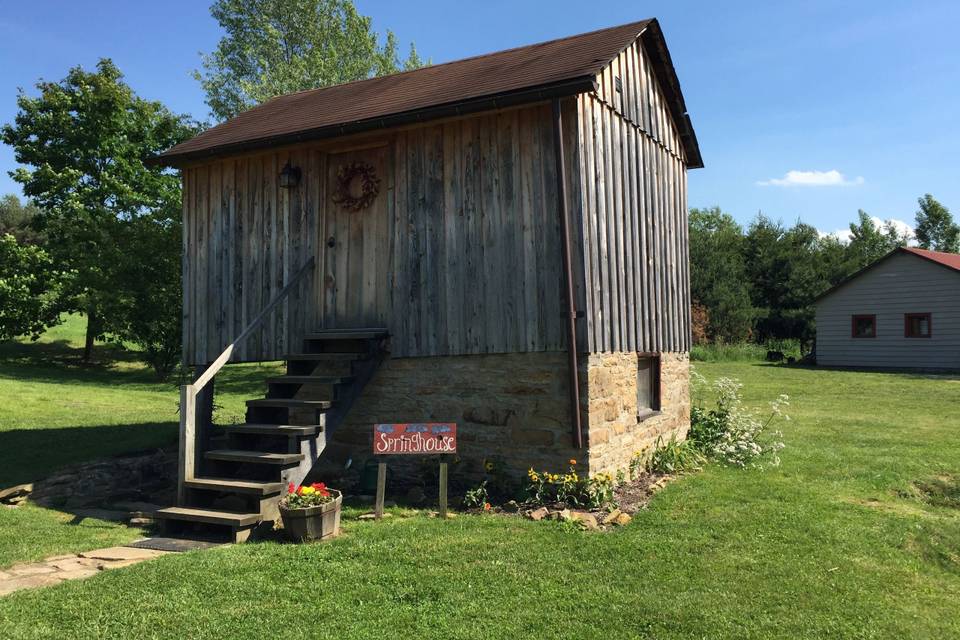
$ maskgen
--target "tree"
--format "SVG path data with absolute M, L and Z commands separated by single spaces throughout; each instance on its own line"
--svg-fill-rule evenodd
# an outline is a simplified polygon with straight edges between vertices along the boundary
M 109 326 L 112 337 L 122 342 L 134 343 L 141 348 L 141 356 L 154 370 L 160 379 L 166 379 L 175 369 L 180 359 L 182 340 L 181 226 L 177 211 L 163 211 L 133 219 L 122 227 L 118 243 L 124 249 L 116 258 L 113 281 L 118 294 L 106 300 L 104 314 L 111 319 Z
M 732 218 L 718 207 L 706 209 L 691 209 L 689 219 L 690 238 L 691 292 L 692 298 L 706 309 L 707 325 L 706 333 L 709 339 L 733 342 L 745 340 L 750 336 L 754 313 L 750 298 L 743 253 L 743 239 L 742 230 Z
M 921 248 L 953 253 L 960 253 L 960 227 L 953 222 L 953 218 L 948 209 L 936 200 L 930 194 L 926 194 L 918 199 L 919 209 L 916 213 L 916 227 L 915 231 L 918 243 Z
M 31 335 L 35 340 L 45 327 L 56 324 L 61 311 L 59 304 L 61 287 L 64 281 L 64 274 L 58 273 L 51 258 L 41 247 L 20 243 L 10 234 L 2 234 L 0 238 L 0 340 L 8 340 L 21 335 Z
M 13 236 L 19 244 L 39 245 L 45 241 L 43 235 L 35 229 L 35 221 L 39 214 L 39 209 L 32 203 L 22 204 L 19 198 L 13 194 L 9 194 L 0 199 L 0 235 L 9 234 Z
M 778 222 L 774 222 L 761 214 L 751 224 L 746 235 L 744 253 L 753 306 L 757 309 L 756 337 L 761 340 L 776 338 L 800 339 L 802 345 L 811 341 L 814 332 L 812 301 L 828 286 L 820 260 L 820 236 L 815 228 L 799 222 L 792 228 L 786 229 Z
M 871 217 L 861 209 L 858 213 L 858 222 L 850 224 L 851 237 L 847 249 L 848 262 L 847 269 L 848 273 L 854 272 L 874 262 L 896 248 L 907 244 L 909 238 L 897 230 L 891 221 L 886 221 L 882 228 L 878 228 Z
M 215 0 L 210 12 L 226 33 L 213 53 L 204 56 L 202 62 L 203 71 L 193 73 L 206 92 L 207 102 L 216 118 L 226 119 L 278 95 L 393 73 L 401 69 L 395 34 L 388 30 L 383 45 L 379 44 L 377 35 L 371 28 L 371 18 L 359 14 L 351 0 Z M 406 70 L 424 66 L 415 48 L 411 44 L 410 55 L 401 67 Z
M 187 117 L 174 115 L 159 103 L 140 99 L 123 81 L 121 73 L 109 59 L 101 59 L 94 73 L 75 66 L 61 82 L 37 82 L 38 97 L 31 97 L 21 90 L 17 99 L 19 109 L 14 122 L 0 129 L 3 141 L 14 148 L 16 160 L 23 166 L 10 173 L 40 208 L 35 220 L 47 237 L 46 248 L 59 270 L 76 272 L 64 292 L 64 307 L 85 312 L 89 320 L 83 359 L 90 360 L 94 339 L 110 329 L 110 320 L 102 312 L 119 293 L 116 268 L 126 249 L 120 244 L 125 225 L 141 216 L 178 210 L 180 199 L 179 177 L 164 169 L 145 166 L 142 160 L 194 135 L 198 129 Z M 154 286 L 145 282 L 139 286 Z

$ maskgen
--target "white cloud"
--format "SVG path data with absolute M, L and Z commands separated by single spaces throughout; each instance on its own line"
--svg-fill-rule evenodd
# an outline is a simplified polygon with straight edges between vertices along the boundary
M 890 219 L 886 221 L 874 216 L 870 216 L 870 220 L 878 230 L 884 230 L 887 223 L 891 224 L 897 231 L 901 235 L 906 234 L 909 240 L 908 244 L 912 244 L 915 237 L 914 228 L 906 222 L 896 219 Z M 833 236 L 845 244 L 850 241 L 852 235 L 849 227 L 837 230 L 830 232 L 818 231 L 819 235 L 823 237 Z
M 783 178 L 774 178 L 764 181 L 757 181 L 758 186 L 772 186 L 791 187 L 795 186 L 810 187 L 835 186 L 856 186 L 864 183 L 864 179 L 861 175 L 853 179 L 849 179 L 837 170 L 821 171 L 807 171 L 791 170 L 786 173 Z

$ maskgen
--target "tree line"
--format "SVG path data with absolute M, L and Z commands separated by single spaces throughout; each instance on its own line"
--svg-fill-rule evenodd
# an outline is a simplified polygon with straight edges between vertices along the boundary
M 142 357 L 163 379 L 169 376 L 179 364 L 181 345 L 181 190 L 178 172 L 144 164 L 146 159 L 201 132 L 208 124 L 171 111 L 160 102 L 143 99 L 126 83 L 119 68 L 110 59 L 101 59 L 93 71 L 74 66 L 60 82 L 37 81 L 34 95 L 19 90 L 15 120 L 0 127 L 0 139 L 12 147 L 19 167 L 10 174 L 21 186 L 26 202 L 11 194 L 0 200 L 0 341 L 22 336 L 37 337 L 69 312 L 85 313 L 88 324 L 82 360 L 91 361 L 95 339 L 135 343 Z M 417 68 L 425 64 L 412 44 L 407 58 L 401 61 L 395 35 L 388 29 L 383 37 L 372 29 L 372 18 L 359 14 L 351 0 L 216 0 L 210 11 L 225 33 L 213 52 L 202 57 L 202 69 L 195 72 L 213 117 L 221 121 L 277 95 Z
M 878 226 L 866 212 L 859 210 L 857 221 L 849 225 L 849 240 L 843 240 L 833 235 L 821 235 L 816 228 L 801 222 L 789 227 L 760 214 L 744 228 L 718 207 L 691 210 L 689 226 L 694 340 L 699 343 L 756 341 L 761 343 L 776 339 L 796 339 L 805 348 L 810 348 L 815 335 L 814 302 L 817 296 L 894 249 L 913 240 L 890 221 Z M 918 247 L 955 253 L 960 251 L 960 229 L 947 208 L 929 194 L 920 197 L 915 217 L 915 240 Z

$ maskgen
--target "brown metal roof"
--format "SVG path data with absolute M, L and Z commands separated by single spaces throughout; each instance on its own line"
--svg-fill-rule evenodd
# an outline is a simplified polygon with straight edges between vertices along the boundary
M 645 20 L 625 25 L 376 78 L 278 96 L 160 154 L 153 162 L 172 165 L 185 161 L 298 141 L 326 137 L 503 106 L 592 90 L 596 74 L 643 32 L 651 35 L 648 50 L 684 142 L 690 167 L 701 166 L 699 150 L 657 20 Z

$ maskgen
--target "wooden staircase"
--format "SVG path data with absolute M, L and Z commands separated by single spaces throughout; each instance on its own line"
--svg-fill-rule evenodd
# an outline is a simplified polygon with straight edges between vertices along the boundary
M 343 420 L 349 409 L 384 357 L 388 335 L 386 329 L 339 329 L 321 331 L 305 336 L 303 353 L 286 355 L 287 368 L 286 375 L 266 379 L 268 389 L 266 397 L 247 401 L 246 423 L 212 428 L 215 436 L 191 449 L 196 461 L 192 469 L 181 464 L 181 496 L 178 506 L 159 510 L 155 517 L 164 520 L 168 533 L 175 535 L 226 534 L 233 542 L 241 542 L 262 529 L 270 529 L 278 516 L 278 502 L 289 483 L 299 484 L 307 475 L 324 449 L 327 437 Z

